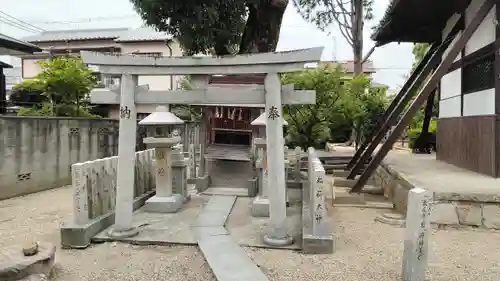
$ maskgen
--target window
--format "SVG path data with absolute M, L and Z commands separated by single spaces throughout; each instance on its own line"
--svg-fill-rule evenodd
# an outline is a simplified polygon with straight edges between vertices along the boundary
M 463 89 L 464 94 L 481 91 L 482 90 L 493 88 L 495 87 L 495 78 L 494 65 L 495 57 L 494 53 L 490 53 L 485 55 L 470 62 L 465 61 L 462 69 Z

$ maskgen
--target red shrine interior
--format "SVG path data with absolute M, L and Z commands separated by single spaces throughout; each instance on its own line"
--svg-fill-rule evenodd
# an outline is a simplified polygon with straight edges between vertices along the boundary
M 240 106 L 229 106 L 219 106 L 207 107 L 208 113 L 208 123 L 207 138 L 208 144 L 215 144 L 238 145 L 250 146 L 252 142 L 252 137 L 257 128 L 254 128 L 250 123 L 259 116 L 263 105 L 248 106 L 244 107 Z M 257 84 L 264 85 L 264 75 L 227 75 L 225 76 L 212 76 L 209 83 L 218 85 Z

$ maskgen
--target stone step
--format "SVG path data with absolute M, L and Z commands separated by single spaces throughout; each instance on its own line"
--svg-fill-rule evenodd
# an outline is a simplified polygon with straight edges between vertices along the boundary
M 220 232 L 213 232 L 205 234 L 200 233 L 198 240 L 198 244 L 214 274 L 218 281 L 267 281 L 269 280 L 260 269 L 248 256 L 245 252 L 235 241 L 229 234 L 223 234 Z M 223 229 L 221 226 L 221 232 Z
M 244 197 L 248 197 L 248 191 L 246 188 L 226 187 L 221 187 L 211 186 L 206 190 L 202 192 L 202 194 L 207 195 L 218 195 L 233 196 Z
M 346 204 L 353 205 L 365 205 L 364 194 L 351 193 L 350 194 L 348 190 L 336 190 L 335 193 L 335 197 L 333 200 L 333 204 L 336 205 Z

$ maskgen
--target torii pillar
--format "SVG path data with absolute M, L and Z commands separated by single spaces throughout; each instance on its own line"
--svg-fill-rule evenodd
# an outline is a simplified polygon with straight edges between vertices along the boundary
M 107 234 L 113 238 L 124 238 L 134 236 L 138 234 L 138 229 L 132 225 L 135 173 L 135 152 L 136 142 L 137 120 L 135 97 L 138 85 L 138 75 L 122 74 L 120 85 L 121 89 L 120 99 L 119 126 L 118 154 L 117 185 L 115 209 L 115 225 Z
M 288 229 L 286 223 L 286 190 L 284 154 L 283 131 L 283 120 L 281 92 L 281 82 L 278 73 L 268 73 L 265 78 L 265 110 L 267 117 L 266 131 L 268 174 L 268 183 L 271 188 L 268 189 L 270 202 L 269 207 L 270 219 L 267 231 L 263 238 L 264 243 L 273 246 L 283 246 L 293 244 L 293 238 L 288 233 Z

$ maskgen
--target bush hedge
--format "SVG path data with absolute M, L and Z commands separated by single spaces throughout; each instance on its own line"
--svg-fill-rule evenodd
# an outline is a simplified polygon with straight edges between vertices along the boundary
M 413 149 L 416 141 L 420 135 L 422 130 L 421 126 L 420 128 L 417 128 L 408 130 L 408 134 L 409 148 Z M 428 132 L 431 137 L 430 139 L 435 139 L 435 137 L 437 129 L 437 121 L 435 120 L 431 120 L 429 125 L 429 129 Z

